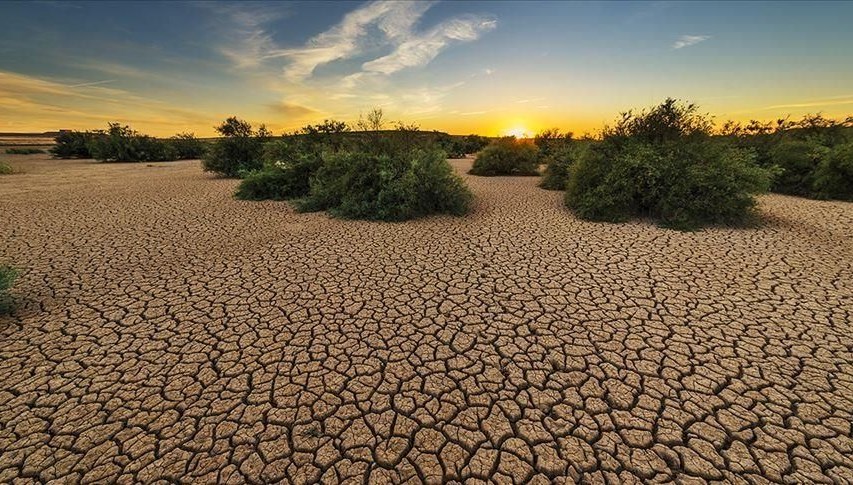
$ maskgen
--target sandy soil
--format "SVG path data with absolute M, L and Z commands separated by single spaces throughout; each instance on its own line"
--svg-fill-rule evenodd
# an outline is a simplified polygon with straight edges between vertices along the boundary
M 476 210 L 466 218 L 438 217 L 398 224 L 333 220 L 322 214 L 295 214 L 285 203 L 236 201 L 230 195 L 236 183 L 203 174 L 197 162 L 119 165 L 0 156 L 27 173 L 0 177 L 0 260 L 27 269 L 14 291 L 21 304 L 17 315 L 0 319 L 0 481 L 136 481 L 253 482 L 369 481 L 373 483 L 478 478 L 500 482 L 609 481 L 853 482 L 853 204 L 768 196 L 761 201 L 768 223 L 757 229 L 678 233 L 642 223 L 615 225 L 580 222 L 562 207 L 559 193 L 536 189 L 537 178 L 466 178 L 477 197 Z M 472 162 L 454 161 L 461 172 Z

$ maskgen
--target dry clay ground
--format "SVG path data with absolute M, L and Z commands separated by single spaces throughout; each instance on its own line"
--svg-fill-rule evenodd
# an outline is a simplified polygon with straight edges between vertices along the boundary
M 11 159 L 28 173 L 0 178 L 0 259 L 27 269 L 14 291 L 21 304 L 17 315 L 0 319 L 0 482 L 60 481 L 323 482 L 491 480 L 502 483 L 680 481 L 853 483 L 853 204 L 771 196 L 761 199 L 767 223 L 756 229 L 678 233 L 642 223 L 615 225 L 580 222 L 561 206 L 560 194 L 537 189 L 537 178 L 465 178 L 478 198 L 474 212 L 465 218 L 437 217 L 399 224 L 333 220 L 322 214 L 295 214 L 285 203 L 236 201 L 230 197 L 236 182 L 203 174 L 197 162 L 121 165 L 47 160 L 38 156 Z M 471 161 L 452 162 L 462 172 Z

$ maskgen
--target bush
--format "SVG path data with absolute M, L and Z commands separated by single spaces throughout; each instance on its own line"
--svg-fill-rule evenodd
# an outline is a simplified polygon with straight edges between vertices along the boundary
M 324 153 L 324 162 L 312 180 L 309 196 L 298 205 L 301 211 L 329 210 L 331 214 L 342 218 L 394 221 L 409 219 L 436 213 L 462 215 L 469 210 L 472 199 L 471 193 L 446 161 L 444 152 L 434 147 L 426 149 L 415 148 L 410 150 L 396 148 L 375 150 L 367 147 L 360 149 Z
M 42 149 L 30 148 L 10 148 L 5 150 L 6 154 L 21 155 L 38 154 L 42 154 L 46 152 Z
M 310 188 L 310 179 L 322 164 L 322 148 L 316 145 L 313 150 L 306 150 L 302 143 L 294 141 L 278 141 L 270 143 L 266 148 L 264 158 L 268 161 L 263 169 L 251 173 L 245 177 L 239 186 L 235 195 L 238 199 L 253 200 L 286 200 L 308 196 Z
M 169 143 L 147 135 L 140 134 L 128 126 L 110 122 L 108 131 L 94 136 L 89 143 L 89 149 L 93 158 L 101 161 L 116 162 L 147 162 L 176 160 L 176 154 Z
M 513 137 L 505 137 L 491 143 L 478 154 L 469 173 L 475 175 L 489 176 L 510 175 L 538 175 L 537 147 L 531 143 L 517 140 Z
M 227 177 L 234 177 L 261 169 L 264 165 L 262 156 L 264 145 L 270 138 L 270 134 L 263 125 L 257 130 L 253 130 L 251 124 L 235 117 L 230 117 L 215 129 L 222 135 L 210 148 L 203 159 L 203 170 L 217 173 Z
M 549 190 L 565 190 L 570 170 L 585 153 L 589 146 L 589 142 L 575 142 L 570 145 L 563 145 L 559 150 L 555 150 L 543 161 L 546 165 L 540 187 Z
M 18 275 L 18 272 L 13 268 L 7 265 L 0 265 L 0 314 L 6 314 L 12 309 L 13 303 L 12 299 L 8 292 Z
M 740 224 L 752 216 L 755 205 L 754 195 L 768 190 L 774 172 L 755 165 L 753 153 L 710 139 L 710 123 L 696 112 L 695 105 L 682 105 L 668 99 L 660 106 L 639 114 L 625 113 L 614 128 L 604 130 L 602 143 L 589 148 L 570 170 L 565 202 L 580 218 L 607 221 L 621 221 L 636 217 L 652 217 L 664 226 L 687 230 L 711 224 Z
M 194 133 L 180 133 L 170 138 L 168 142 L 171 147 L 172 155 L 178 160 L 184 160 L 199 159 L 203 157 L 207 150 L 207 144 L 195 137 Z
M 55 145 L 49 150 L 55 157 L 62 158 L 92 158 L 89 146 L 95 134 L 90 132 L 70 131 L 61 131 L 55 138 Z
M 853 201 L 853 143 L 847 143 L 836 146 L 827 153 L 815 170 L 813 182 L 813 191 L 816 197 L 820 198 Z
M 13 173 L 15 173 L 14 172 L 13 168 L 9 165 L 4 163 L 0 163 L 0 175 L 9 175 Z
M 816 143 L 804 140 L 785 140 L 772 147 L 768 154 L 770 162 L 781 170 L 772 187 L 773 191 L 791 195 L 806 196 L 811 195 L 814 181 L 814 173 L 820 161 L 821 157 L 827 149 Z

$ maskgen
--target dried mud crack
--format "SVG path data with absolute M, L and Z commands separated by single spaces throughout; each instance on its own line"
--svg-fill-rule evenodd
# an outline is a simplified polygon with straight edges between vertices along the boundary
M 20 306 L 14 316 L 0 318 L 0 483 L 56 482 L 390 482 L 494 481 L 499 483 L 618 482 L 853 483 L 853 204 L 768 196 L 761 201 L 768 222 L 760 228 L 679 233 L 640 223 L 615 225 L 580 222 L 562 207 L 560 194 L 537 189 L 537 178 L 465 178 L 478 199 L 473 213 L 464 218 L 436 217 L 396 224 L 333 220 L 322 214 L 296 214 L 283 202 L 241 202 L 230 197 L 236 181 L 211 178 L 194 161 L 142 166 L 28 158 L 17 163 L 28 173 L 0 178 L 0 260 L 26 269 L 14 291 Z M 453 161 L 461 173 L 471 161 Z

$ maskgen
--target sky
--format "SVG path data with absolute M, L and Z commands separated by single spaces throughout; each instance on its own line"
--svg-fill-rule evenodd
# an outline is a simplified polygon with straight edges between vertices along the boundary
M 623 111 L 651 106 L 669 97 L 697 103 L 718 121 L 768 120 L 819 112 L 838 119 L 853 114 L 853 2 L 463 2 L 144 2 L 0 1 L 0 132 L 38 132 L 62 129 L 97 129 L 114 120 L 156 137 L 188 132 L 209 137 L 222 119 L 235 115 L 280 133 L 329 118 L 351 122 L 374 107 L 382 108 L 386 119 L 456 134 L 533 134 L 546 128 L 593 134 Z

